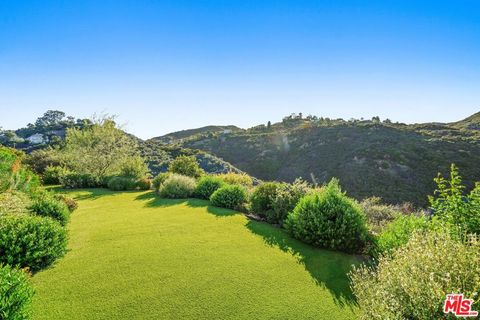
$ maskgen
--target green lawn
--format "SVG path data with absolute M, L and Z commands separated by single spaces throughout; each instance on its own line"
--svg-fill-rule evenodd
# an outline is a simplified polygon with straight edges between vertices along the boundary
M 79 201 L 79 209 L 73 214 L 69 227 L 70 241 L 68 254 L 51 268 L 34 275 L 33 280 L 36 291 L 34 306 L 34 319 L 276 319 L 354 319 L 357 308 L 352 298 L 346 274 L 357 260 L 352 256 L 313 248 L 290 238 L 284 231 L 267 224 L 248 220 L 243 214 L 210 206 L 206 200 L 173 200 L 157 199 L 152 192 L 130 192 L 116 193 L 104 190 L 84 190 L 71 192 Z

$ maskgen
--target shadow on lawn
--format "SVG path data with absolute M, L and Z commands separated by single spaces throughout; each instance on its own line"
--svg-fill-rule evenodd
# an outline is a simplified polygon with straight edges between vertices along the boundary
M 167 199 L 158 197 L 153 191 L 151 192 L 141 194 L 134 199 L 137 200 L 146 201 L 145 206 L 148 207 L 167 207 L 182 204 L 184 204 L 190 207 L 206 207 L 207 211 L 212 214 L 218 217 L 223 217 L 232 216 L 240 213 L 232 210 L 211 206 L 209 200 L 193 199 Z
M 355 256 L 333 251 L 319 249 L 303 243 L 293 238 L 283 229 L 278 228 L 264 222 L 249 220 L 245 225 L 249 231 L 262 237 L 265 243 L 273 247 L 277 247 L 283 251 L 291 254 L 298 258 L 298 262 L 303 265 L 310 274 L 317 285 L 327 289 L 331 293 L 334 298 L 335 303 L 343 307 L 351 307 L 357 305 L 350 287 L 350 283 L 347 274 L 351 269 L 353 264 L 357 264 L 361 261 Z M 168 199 L 160 198 L 153 192 L 139 194 L 135 199 L 142 201 L 146 201 L 145 206 L 150 207 L 167 207 L 182 204 L 192 207 L 206 207 L 208 212 L 218 217 L 227 217 L 242 214 L 232 210 L 211 206 L 209 201 L 197 199 Z
M 354 256 L 332 251 L 318 249 L 303 243 L 290 237 L 285 230 L 273 226 L 264 222 L 250 220 L 245 226 L 253 233 L 261 236 L 268 245 L 280 248 L 282 251 L 290 253 L 298 258 L 299 263 L 303 265 L 313 278 L 316 284 L 327 289 L 333 295 L 335 303 L 343 307 L 351 307 L 357 305 L 356 301 L 350 288 L 350 282 L 347 275 L 352 268 L 353 264 L 359 263 L 359 260 Z

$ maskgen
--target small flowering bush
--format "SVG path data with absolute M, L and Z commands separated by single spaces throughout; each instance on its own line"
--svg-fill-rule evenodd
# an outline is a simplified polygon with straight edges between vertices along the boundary
M 394 319 L 417 319 L 421 320 L 444 319 L 443 306 L 447 293 L 463 293 L 466 297 L 474 300 L 474 310 L 480 310 L 480 240 L 475 236 L 470 236 L 468 241 L 462 242 L 455 239 L 447 232 L 419 232 L 414 234 L 410 240 L 405 246 L 400 248 L 390 257 L 380 257 L 377 268 L 363 266 L 355 269 L 350 273 L 353 291 L 359 304 L 363 319 L 373 320 Z

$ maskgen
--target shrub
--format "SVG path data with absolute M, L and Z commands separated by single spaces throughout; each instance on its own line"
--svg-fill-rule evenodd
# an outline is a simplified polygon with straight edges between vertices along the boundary
M 165 181 L 161 186 L 160 191 L 160 195 L 165 198 L 187 198 L 193 195 L 196 186 L 196 182 L 194 178 L 182 175 L 176 174 L 171 174 Z
M 381 202 L 381 198 L 377 197 L 371 197 L 363 200 L 360 204 L 366 216 L 368 225 L 371 230 L 377 233 L 381 232 L 386 225 L 392 221 L 401 214 L 394 206 L 382 204 Z
M 123 177 L 117 176 L 109 179 L 107 185 L 109 189 L 116 191 L 134 190 L 136 187 L 136 182 L 134 178 L 128 177 Z
M 34 292 L 33 288 L 30 283 L 28 275 L 23 271 L 7 265 L 0 265 L 0 319 L 25 320 L 30 318 L 31 312 L 31 305 Z
M 165 172 L 163 173 L 159 173 L 152 181 L 152 183 L 154 190 L 158 192 L 159 191 L 161 186 L 170 175 L 170 173 L 169 172 Z
M 148 172 L 148 168 L 143 159 L 139 156 L 134 156 L 132 157 L 124 160 L 120 167 L 120 176 L 127 177 L 129 177 L 137 179 L 141 179 L 146 177 Z
M 169 172 L 183 175 L 191 177 L 197 178 L 204 174 L 204 172 L 199 166 L 195 156 L 185 156 L 181 155 L 174 159 L 169 165 L 168 170 Z
M 40 180 L 37 175 L 22 166 L 22 161 L 25 153 L 13 149 L 4 147 L 0 145 L 0 192 L 10 190 L 15 190 L 30 193 L 34 192 L 40 184 Z
M 264 218 L 268 217 L 273 216 L 273 203 L 277 194 L 277 190 L 280 184 L 275 182 L 267 182 L 256 186 L 250 198 L 251 210 L 256 214 Z
M 6 214 L 26 214 L 30 212 L 28 208 L 31 204 L 30 198 L 24 193 L 16 191 L 11 191 L 7 192 L 0 193 L 0 216 Z
M 64 226 L 68 223 L 70 212 L 66 204 L 62 201 L 57 199 L 53 196 L 47 193 L 45 193 L 35 198 L 31 206 L 30 205 L 30 210 L 37 215 L 52 218 L 56 220 L 63 226 Z
M 276 191 L 276 195 L 272 206 L 273 210 L 268 212 L 267 219 L 268 221 L 274 223 L 283 224 L 289 212 L 293 211 L 293 210 L 301 198 L 311 191 L 311 189 L 308 184 L 308 183 L 298 178 L 293 184 L 283 183 L 279 185 Z
M 58 200 L 62 201 L 68 208 L 70 212 L 71 212 L 75 211 L 78 207 L 78 205 L 77 201 L 72 198 L 65 196 L 67 195 L 59 194 L 55 194 L 54 197 Z
M 462 180 L 458 173 L 457 167 L 453 164 L 451 166 L 450 179 L 448 180 L 439 175 L 435 180 L 437 187 L 433 195 L 429 197 L 430 204 L 435 216 L 445 223 L 457 227 L 460 233 L 476 233 L 480 234 L 480 183 L 477 182 L 474 189 L 468 194 L 464 194 L 465 187 L 462 184 Z
M 60 184 L 61 177 L 69 173 L 70 172 L 66 169 L 60 166 L 47 166 L 43 174 L 42 179 L 43 183 L 49 185 L 53 185 Z
M 211 196 L 210 201 L 214 206 L 232 209 L 236 209 L 244 203 L 245 203 L 248 197 L 245 187 L 238 185 L 226 185 L 216 190 Z
M 478 294 L 480 290 L 480 240 L 472 237 L 468 243 L 463 243 L 455 240 L 447 233 L 427 232 L 415 233 L 407 244 L 399 249 L 390 257 L 380 257 L 377 269 L 363 266 L 355 269 L 349 274 L 352 280 L 352 287 L 364 319 L 445 319 L 446 315 L 443 312 L 443 304 L 448 293 L 462 293 L 476 302 L 472 309 L 478 310 L 480 306 Z
M 366 245 L 369 238 L 364 215 L 359 206 L 353 199 L 347 197 L 341 190 L 337 180 L 333 179 L 325 188 L 322 192 L 307 195 L 301 199 L 295 208 L 288 216 L 286 222 L 287 229 L 292 233 L 294 237 L 316 246 L 336 250 L 340 250 L 348 252 L 358 252 Z
M 59 223 L 50 218 L 25 215 L 27 216 L 7 216 L 0 218 L 0 263 L 8 264 L 21 267 L 21 268 L 28 267 L 33 271 L 37 271 L 52 264 L 58 258 L 64 255 L 66 251 L 67 241 L 67 232 Z
M 253 180 L 249 175 L 230 172 L 230 173 L 221 174 L 217 175 L 220 179 L 224 181 L 225 183 L 235 185 L 241 185 L 246 187 L 250 187 L 253 186 Z
M 147 178 L 141 178 L 136 181 L 136 189 L 141 190 L 150 190 L 152 185 L 151 180 Z
M 95 188 L 99 187 L 103 185 L 100 180 L 94 177 L 93 175 L 89 174 L 74 173 L 70 173 L 65 175 L 60 178 L 60 182 L 64 188 Z
M 198 182 L 195 191 L 195 195 L 200 198 L 205 199 L 209 199 L 210 197 L 216 190 L 225 185 L 225 184 L 221 179 L 216 176 L 207 175 L 202 177 L 201 177 Z
M 420 230 L 427 230 L 429 227 L 429 221 L 425 217 L 407 216 L 400 215 L 387 225 L 382 233 L 378 236 L 377 245 L 377 254 L 390 255 L 398 248 L 406 244 L 414 232 Z

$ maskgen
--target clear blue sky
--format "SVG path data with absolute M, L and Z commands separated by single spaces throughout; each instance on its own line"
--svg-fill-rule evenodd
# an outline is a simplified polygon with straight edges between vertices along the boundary
M 125 1 L 89 0 L 42 1 L 0 0 L 0 127 L 11 129 L 26 125 L 48 109 L 59 109 L 77 117 L 86 117 L 101 111 L 119 115 L 120 122 L 127 124 L 127 130 L 143 138 L 160 135 L 171 131 L 213 124 L 232 124 L 245 127 L 277 120 L 292 112 L 342 118 L 379 116 L 401 122 L 456 121 L 480 110 L 480 1 L 332 1 L 273 0 L 269 1 Z

